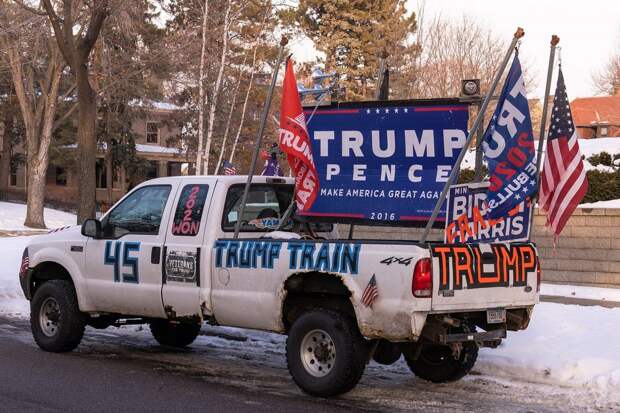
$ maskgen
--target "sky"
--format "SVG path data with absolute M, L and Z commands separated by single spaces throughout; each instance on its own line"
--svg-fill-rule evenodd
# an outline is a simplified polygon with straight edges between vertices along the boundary
M 530 68 L 536 84 L 531 97 L 543 97 L 549 56 L 549 45 L 552 33 L 560 37 L 562 64 L 569 99 L 595 95 L 595 89 L 592 83 L 592 74 L 600 70 L 613 52 L 620 49 L 620 0 L 590 0 L 586 2 L 571 0 L 433 0 L 408 0 L 407 4 L 408 10 L 417 10 L 420 3 L 425 2 L 425 18 L 430 19 L 438 14 L 448 17 L 459 18 L 466 14 L 477 19 L 481 25 L 504 37 L 508 43 L 518 26 L 524 27 L 525 33 L 520 49 L 521 60 Z M 313 56 L 312 45 L 309 40 L 296 40 L 293 50 L 299 61 L 308 60 Z M 555 76 L 550 90 L 552 95 L 555 87 Z

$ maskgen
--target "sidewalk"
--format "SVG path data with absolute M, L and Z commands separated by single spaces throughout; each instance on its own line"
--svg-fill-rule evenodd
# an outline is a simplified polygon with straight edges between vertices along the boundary
M 599 306 L 607 308 L 620 308 L 620 288 L 611 288 L 570 285 L 543 283 L 541 289 L 540 301 L 564 304 L 586 306 Z

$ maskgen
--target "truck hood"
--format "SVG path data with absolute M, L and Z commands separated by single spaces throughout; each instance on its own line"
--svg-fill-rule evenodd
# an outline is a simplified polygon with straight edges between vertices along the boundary
M 80 240 L 84 241 L 86 238 L 81 233 L 81 226 L 77 225 L 75 226 L 62 227 L 50 230 L 48 233 L 33 237 L 33 238 L 29 245 L 46 244 L 53 242 L 73 240 Z

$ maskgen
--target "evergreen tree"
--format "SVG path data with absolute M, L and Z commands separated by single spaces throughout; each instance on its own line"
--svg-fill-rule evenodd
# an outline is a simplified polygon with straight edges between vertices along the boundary
M 357 100 L 370 99 L 374 97 L 379 66 L 379 58 L 383 55 L 387 55 L 391 72 L 391 79 L 394 79 L 393 95 L 401 97 L 397 86 L 400 73 L 410 70 L 419 51 L 413 40 L 416 24 L 415 14 L 407 12 L 404 0 L 379 0 L 370 2 L 362 0 L 300 0 L 298 7 L 292 10 L 287 10 L 282 13 L 283 20 L 288 26 L 299 29 L 314 42 L 316 48 L 325 54 L 324 61 L 326 71 L 336 70 L 341 77 L 340 84 L 346 87 L 346 100 Z

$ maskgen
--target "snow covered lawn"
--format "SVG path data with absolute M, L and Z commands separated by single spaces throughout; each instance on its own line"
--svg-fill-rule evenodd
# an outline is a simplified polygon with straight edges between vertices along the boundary
M 620 308 L 588 307 L 550 303 L 540 303 L 535 309 L 529 329 L 519 332 L 508 332 L 508 338 L 496 349 L 482 349 L 475 370 L 483 375 L 500 379 L 524 381 L 574 387 L 585 387 L 605 399 L 620 398 L 620 312 Z M 29 317 L 29 305 L 22 295 L 17 276 L 23 249 L 33 237 L 0 237 L 0 250 L 2 254 L 2 264 L 0 268 L 0 314 L 21 317 Z M 572 296 L 572 292 L 583 298 L 604 298 L 614 301 L 619 290 L 596 288 L 561 286 L 545 284 L 541 292 L 547 294 Z M 262 332 L 226 328 L 229 333 L 248 337 L 259 346 L 281 341 L 281 337 Z
M 23 225 L 26 215 L 26 205 L 24 204 L 4 202 L 0 202 L 0 231 L 23 231 L 34 230 Z M 44 208 L 44 217 L 47 228 L 51 229 L 66 226 L 76 225 L 76 215 L 48 208 Z

